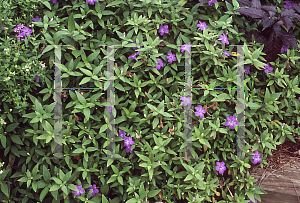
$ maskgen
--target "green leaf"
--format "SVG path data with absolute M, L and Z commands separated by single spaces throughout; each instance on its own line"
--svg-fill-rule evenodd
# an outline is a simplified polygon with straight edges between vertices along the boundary
M 86 118 L 89 119 L 90 117 L 90 109 L 86 108 L 84 108 L 83 112 Z
M 159 188 L 158 190 L 154 190 L 150 191 L 147 195 L 148 198 L 155 197 L 157 195 L 159 195 L 157 194 L 161 191 Z
M 84 105 L 86 105 L 86 100 L 83 95 L 82 95 L 78 92 L 76 90 L 75 94 L 76 92 L 77 97 L 81 104 L 82 103 Z
M 49 2 L 45 1 L 42 1 L 43 4 L 50 10 L 51 10 L 51 6 Z
M 55 46 L 50 46 L 52 45 L 49 46 L 45 46 L 47 47 L 43 50 L 42 55 L 47 52 L 55 48 L 53 47 Z
M 106 6 L 107 7 L 114 6 L 125 2 L 122 0 L 115 0 L 113 1 Z
M 271 100 L 271 96 L 269 91 L 267 87 L 265 93 L 264 102 L 265 104 L 269 103 Z
M 23 145 L 23 143 L 18 135 L 11 135 L 10 137 L 13 142 L 17 144 Z
M 1 185 L 1 190 L 8 198 L 9 196 L 9 190 L 8 186 L 9 188 L 8 184 L 5 183 L 1 181 L 0 183 Z
M 18 123 L 14 123 L 10 124 L 6 127 L 5 132 L 10 132 L 14 130 L 15 130 L 15 128 L 20 124 Z
M 59 185 L 56 184 L 52 185 L 52 186 L 49 191 L 51 192 L 52 191 L 56 191 L 61 187 Z
M 88 76 L 92 76 L 93 75 L 92 72 L 86 69 L 82 68 L 80 68 L 81 71 Z
M 43 200 L 48 193 L 49 189 L 48 185 L 47 187 L 45 187 L 42 191 L 40 195 L 40 201 L 43 202 Z
M 7 137 L 3 136 L 1 138 L 1 143 L 4 148 L 6 148 L 6 138 Z
M 132 68 L 134 68 L 139 66 L 144 63 L 140 60 L 141 61 L 138 61 L 134 64 Z
M 123 180 L 122 176 L 118 176 L 117 179 L 120 184 L 123 185 Z
M 152 13 L 152 9 L 149 5 L 148 9 L 148 13 L 149 19 L 151 17 Z
M 229 99 L 230 100 L 231 99 L 228 94 L 224 93 L 223 93 L 219 95 L 218 94 L 217 98 L 212 99 L 211 101 L 215 101 L 220 102 L 225 101 Z
M 157 128 L 159 121 L 159 119 L 158 118 L 154 118 L 153 124 L 153 128 L 154 130 L 156 126 Z
M 84 84 L 90 81 L 91 79 L 91 77 L 86 77 L 84 78 L 83 78 L 81 82 L 78 84 L 80 85 Z
M 72 12 L 68 19 L 68 30 L 71 34 L 75 29 L 75 25 L 74 16 L 73 12 Z
M 44 164 L 43 166 L 43 179 L 46 180 L 44 181 L 48 183 L 51 177 L 50 173 L 46 167 L 45 166 Z
M 258 103 L 248 102 L 247 105 L 248 106 L 252 109 L 256 109 L 261 108 L 261 105 L 257 104 Z
M 87 59 L 89 63 L 90 62 L 91 62 L 96 59 L 100 52 L 98 51 L 96 52 L 95 52 L 89 55 Z

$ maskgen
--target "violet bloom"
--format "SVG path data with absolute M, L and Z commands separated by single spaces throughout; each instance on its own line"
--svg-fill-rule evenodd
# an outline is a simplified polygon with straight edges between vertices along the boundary
M 128 57 L 128 59 L 132 58 L 137 60 L 136 57 L 139 53 L 139 52 L 136 53 Z
M 1 30 L 4 30 L 5 27 L 2 23 L 2 27 Z
M 223 40 L 221 41 L 224 45 L 225 44 L 229 45 L 229 42 L 226 35 L 225 35 L 223 32 L 221 36 L 220 34 L 220 38 Z
M 88 194 L 91 189 L 92 191 L 92 192 L 91 196 L 94 197 L 96 193 L 99 193 L 99 191 L 100 190 L 96 189 L 96 184 L 92 184 L 94 185 L 92 187 L 91 185 L 87 191 Z
M 253 200 L 252 202 L 248 196 L 247 199 L 248 200 L 250 200 L 249 203 L 253 203 Z M 257 199 L 254 198 L 255 202 L 256 203 L 257 203 Z
M 17 40 L 19 40 L 21 37 L 21 42 L 22 41 L 26 40 L 23 38 L 22 37 L 24 37 L 25 33 L 21 32 L 23 33 L 18 34 L 20 35 L 14 35 L 17 36 Z
M 224 54 L 222 55 L 228 56 L 232 55 L 231 54 L 225 51 L 221 52 Z
M 173 63 L 172 62 L 177 60 L 175 54 L 172 54 L 172 52 L 168 52 L 168 56 L 166 56 L 166 59 L 168 59 L 169 63 Z
M 94 5 L 94 2 L 96 1 L 97 3 L 97 0 L 91 0 L 86 0 L 86 3 L 91 3 L 89 4 Z
M 228 126 L 228 124 L 230 129 L 234 129 L 235 128 L 233 127 L 238 125 L 238 121 L 236 121 L 236 117 L 234 116 L 228 116 L 227 119 L 229 121 L 226 121 L 225 126 Z
M 201 30 L 208 29 L 205 22 L 202 22 L 200 20 L 198 25 L 197 23 L 197 28 L 198 26 Z
M 192 46 L 192 44 L 186 44 L 180 47 L 181 51 L 181 52 L 188 51 Z
M 183 97 L 179 97 L 181 98 L 179 99 L 183 101 L 183 105 L 186 106 L 187 105 L 191 106 L 191 99 L 193 98 L 189 97 L 181 96 Z
M 169 25 L 161 25 L 159 30 L 158 31 L 162 37 L 164 34 L 165 32 L 166 34 L 169 33 L 168 26 Z
M 51 2 L 55 4 L 57 3 L 57 0 L 51 0 L 48 2 Z
M 37 14 L 36 17 L 32 19 L 34 22 L 38 22 L 39 20 L 39 16 Z M 43 21 L 42 17 L 41 19 L 41 23 Z
M 269 61 L 265 67 L 264 65 L 265 69 L 265 73 L 268 73 L 273 70 L 273 68 L 269 66 Z
M 247 74 L 251 73 L 250 72 L 250 66 L 246 66 L 245 69 L 244 69 Z
M 158 70 L 162 67 L 164 67 L 163 60 L 159 58 L 155 58 L 160 61 L 157 62 L 156 70 L 157 69 Z
M 40 78 L 37 76 L 35 76 L 36 82 L 39 82 Z
M 213 4 L 211 3 L 216 3 L 218 1 L 216 0 L 212 0 L 208 2 L 208 5 L 211 6 Z
M 195 107 L 196 110 L 195 115 L 196 116 L 200 116 L 200 118 L 204 118 L 204 114 L 206 113 L 206 110 L 201 107 L 203 106 L 199 105 L 199 107 Z
M 31 36 L 31 32 L 32 34 L 33 32 L 30 28 L 26 27 L 20 30 L 25 34 L 23 35 Z
M 226 168 L 224 161 L 223 160 L 220 164 L 220 162 L 216 162 L 217 166 L 214 168 L 221 174 L 223 174 L 225 172 Z
M 288 46 L 284 44 L 283 45 L 281 49 L 281 53 L 282 53 L 288 50 Z
M 106 106 L 104 107 L 108 110 L 109 114 L 112 110 L 112 107 L 110 106 Z
M 131 147 L 132 144 L 133 146 L 134 142 L 132 139 L 132 137 L 128 137 L 130 138 L 125 138 L 124 141 L 124 146 L 127 147 Z
M 261 163 L 262 159 L 260 157 L 261 155 L 256 149 L 255 154 L 256 155 L 251 155 L 251 159 L 252 157 L 254 159 L 253 164 Z
M 133 153 L 133 150 L 135 147 L 131 150 L 131 146 L 127 147 L 126 148 L 126 153 L 130 153 L 128 152 Z
M 284 7 L 285 8 L 290 9 L 294 9 L 294 8 L 291 1 L 285 1 L 286 6 L 285 4 Z
M 67 128 L 67 126 L 65 125 L 63 125 L 66 130 Z
M 26 27 L 22 24 L 17 25 L 14 29 L 14 32 L 20 32 L 22 28 L 24 28 Z
M 76 186 L 78 185 L 74 185 L 80 190 L 78 191 L 72 191 L 72 193 L 73 193 L 77 196 L 81 196 L 79 195 L 84 193 L 84 191 L 82 188 L 82 185 Z
M 124 139 L 126 138 L 125 134 L 126 136 L 126 132 L 122 130 L 119 130 L 119 138 L 120 136 L 123 140 Z
M 133 47 L 133 48 L 135 51 L 138 47 Z M 133 43 L 136 44 L 135 40 Z M 139 47 L 141 48 L 143 47 L 141 46 Z

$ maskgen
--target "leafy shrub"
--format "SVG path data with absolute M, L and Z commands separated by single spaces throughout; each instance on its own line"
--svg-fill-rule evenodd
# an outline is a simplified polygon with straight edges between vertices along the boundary
M 299 59 L 299 51 L 291 47 L 274 61 L 265 60 L 262 43 L 252 42 L 244 48 L 246 69 L 245 80 L 245 160 L 236 157 L 236 135 L 244 124 L 234 117 L 237 101 L 237 54 L 236 47 L 231 45 L 247 44 L 247 33 L 258 25 L 247 21 L 245 17 L 235 10 L 240 8 L 239 2 L 197 1 L 111 1 L 45 1 L 18 1 L 25 9 L 15 11 L 16 2 L 7 2 L 3 15 L 5 27 L 1 32 L 1 80 L 6 80 L 1 85 L 2 92 L 0 96 L 2 103 L 0 127 L 1 160 L 4 164 L 1 175 L 0 200 L 14 202 L 75 202 L 156 202 L 160 200 L 167 202 L 246 202 L 260 200 L 259 194 L 265 193 L 262 189 L 252 185 L 255 181 L 247 170 L 253 164 L 265 165 L 267 154 L 285 141 L 286 137 L 294 141 L 294 135 L 299 133 L 299 68 L 295 61 Z M 70 45 L 61 47 L 62 87 L 100 87 L 93 90 L 67 90 L 62 93 L 62 139 L 64 159 L 46 159 L 54 153 L 54 136 L 57 132 L 52 115 L 55 104 L 51 96 L 54 92 L 53 85 L 54 48 L 51 44 Z M 110 106 L 104 89 L 107 73 L 107 45 L 124 45 L 115 48 L 115 92 L 114 110 Z M 114 154 L 117 159 L 106 159 L 107 149 L 106 118 L 111 111 L 115 116 L 116 133 Z M 196 159 L 187 159 L 184 145 L 185 109 L 195 105 L 192 115 L 192 154 Z M 185 49 L 191 50 L 192 87 L 200 89 L 192 89 L 192 98 L 185 97 Z M 21 11 L 31 18 L 9 19 Z M 277 8 L 285 7 L 278 0 Z M 14 8 L 11 12 L 7 11 L 9 7 Z M 219 88 L 215 92 L 211 87 Z

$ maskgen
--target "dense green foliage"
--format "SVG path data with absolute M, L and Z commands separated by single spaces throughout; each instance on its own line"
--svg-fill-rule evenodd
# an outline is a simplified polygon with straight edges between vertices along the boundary
M 252 185 L 255 181 L 247 171 L 253 164 L 252 156 L 256 150 L 261 154 L 261 167 L 265 166 L 267 155 L 287 138 L 292 140 L 300 134 L 300 98 L 299 77 L 300 67 L 297 61 L 300 57 L 299 51 L 292 46 L 269 65 L 274 69 L 266 74 L 263 46 L 256 42 L 247 43 L 247 33 L 258 27 L 258 22 L 252 22 L 235 10 L 239 8 L 237 1 L 219 1 L 210 6 L 206 3 L 202 5 L 198 1 L 170 0 L 117 0 L 109 2 L 99 0 L 92 5 L 84 0 L 60 0 L 56 3 L 40 0 L 1 1 L 1 22 L 5 27 L 0 33 L 0 90 L 0 153 L 0 162 L 4 162 L 0 176 L 0 200 L 4 202 L 140 202 L 181 202 L 204 202 L 249 202 L 246 198 L 261 200 L 259 195 L 265 193 L 262 189 Z M 62 47 L 62 87 L 105 87 L 107 70 L 107 45 L 123 45 L 114 47 L 115 71 L 115 155 L 121 159 L 103 159 L 106 155 L 106 137 L 107 93 L 104 89 L 84 90 L 65 90 L 62 96 L 63 144 L 63 154 L 66 159 L 45 159 L 53 156 L 54 128 L 54 76 L 54 45 L 71 45 Z M 245 75 L 245 160 L 236 159 L 236 130 L 225 126 L 227 116 L 235 116 L 236 89 L 215 90 L 208 87 L 237 87 L 237 49 L 235 45 L 252 45 L 245 48 L 245 65 L 250 67 L 250 73 Z M 184 106 L 180 100 L 185 90 L 185 53 L 179 48 L 185 44 L 192 44 L 191 52 L 192 86 L 205 89 L 192 89 L 192 110 L 200 105 L 207 110 L 203 119 L 193 113 L 192 154 L 202 159 L 175 159 L 184 157 Z M 34 31 L 30 36 L 24 36 L 25 41 L 16 40 L 14 28 L 21 23 Z M 134 142 L 131 153 L 127 153 L 119 130 L 125 131 L 127 137 L 131 137 Z M 294 19 L 291 29 L 299 43 L 300 22 Z M 214 168 L 223 160 L 226 165 L 226 170 L 222 175 Z M 95 183 L 100 192 L 92 196 L 86 190 Z M 77 196 L 72 193 L 80 184 L 86 193 Z M 161 36 L 159 30 L 161 25 L 168 25 L 169 32 Z M 284 9 L 284 1 L 277 0 L 275 7 L 280 10 Z M 168 62 L 168 52 L 175 54 L 177 61 Z M 207 29 L 202 30 L 197 27 L 199 21 L 206 23 Z M 229 45 L 221 42 L 222 33 L 228 37 Z M 164 66 L 156 69 L 158 58 L 163 60 Z M 44 20 L 35 22 L 31 20 L 37 15 Z M 137 52 L 136 59 L 127 58 Z M 224 56 L 223 51 L 229 52 L 232 56 Z

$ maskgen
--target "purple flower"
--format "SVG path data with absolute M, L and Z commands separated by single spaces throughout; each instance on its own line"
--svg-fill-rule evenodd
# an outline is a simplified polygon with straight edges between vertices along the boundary
M 39 20 L 39 16 L 37 14 L 36 17 L 32 19 L 34 22 L 38 22 Z M 41 23 L 43 21 L 42 17 L 41 19 Z
M 21 30 L 23 34 L 24 32 L 24 36 L 25 35 L 29 36 L 27 35 L 31 36 L 31 32 L 32 34 L 33 32 L 30 28 L 26 27 L 22 29 Z
M 208 29 L 205 22 L 202 22 L 200 20 L 198 25 L 197 23 L 197 28 L 198 26 L 201 30 Z
M 2 23 L 2 27 L 1 30 L 4 30 L 5 27 Z
M 127 137 L 124 135 L 126 135 L 125 131 L 121 130 L 119 130 L 119 137 L 123 138 L 124 139 Z
M 250 200 L 249 203 L 253 203 L 253 200 L 252 202 L 248 196 L 247 199 L 248 200 Z M 255 202 L 256 203 L 257 203 L 257 199 L 254 198 Z
M 255 154 L 256 155 L 252 155 L 250 156 L 254 159 L 253 164 L 261 163 L 262 159 L 260 158 L 260 154 L 256 149 Z
M 22 28 L 24 28 L 26 27 L 22 24 L 17 25 L 14 29 L 14 32 L 20 32 Z
M 92 187 L 91 185 L 87 191 L 88 194 L 91 189 L 92 191 L 92 192 L 91 196 L 94 197 L 96 193 L 99 193 L 99 191 L 100 190 L 96 189 L 96 184 L 92 184 L 94 185 Z
M 211 6 L 213 4 L 211 3 L 216 3 L 218 1 L 216 0 L 212 0 L 208 2 L 208 5 Z
M 96 1 L 97 3 L 97 0 L 91 0 L 86 0 L 86 3 L 91 3 L 89 4 L 94 5 L 94 2 Z
M 227 119 L 229 121 L 226 121 L 225 126 L 228 126 L 228 124 L 230 129 L 234 129 L 235 128 L 233 127 L 238 125 L 238 121 L 236 121 L 236 117 L 234 116 L 228 116 Z
M 35 76 L 36 82 L 39 82 L 40 78 L 37 76 Z
M 109 111 L 107 112 L 111 112 L 112 111 L 112 107 L 110 106 L 105 106 L 105 108 Z
M 65 125 L 63 125 L 66 130 L 67 128 L 67 126 Z
M 265 67 L 264 65 L 265 69 L 265 73 L 268 73 L 273 70 L 273 68 L 269 66 L 269 61 Z
M 162 37 L 164 34 L 165 32 L 166 34 L 169 33 L 168 26 L 169 25 L 161 25 L 159 30 L 158 31 Z
M 48 2 L 51 2 L 55 4 L 57 3 L 57 0 L 51 0 Z
M 131 147 L 132 144 L 133 146 L 134 142 L 132 139 L 132 137 L 128 137 L 130 138 L 125 138 L 124 141 L 124 146 L 127 147 Z
M 133 48 L 135 51 L 138 47 L 133 47 Z M 133 43 L 137 44 L 136 43 L 135 40 Z M 141 48 L 143 47 L 141 46 L 139 47 Z
M 181 52 L 188 51 L 190 47 L 191 49 L 192 45 L 193 44 L 186 44 L 180 47 L 181 51 Z
M 220 36 L 222 40 L 221 42 L 224 44 L 227 43 L 225 44 L 229 45 L 229 42 L 226 35 L 225 35 L 223 32 L 221 36 L 220 34 Z
M 21 32 L 23 33 L 18 34 L 20 35 L 14 35 L 17 36 L 17 40 L 19 40 L 21 37 L 21 42 L 22 41 L 26 40 L 23 38 L 22 37 L 24 37 L 25 33 Z
M 246 66 L 245 69 L 244 69 L 247 74 L 251 73 L 250 72 L 250 66 Z
M 294 9 L 294 8 L 291 1 L 285 1 L 286 6 L 285 4 L 284 7 L 285 8 L 290 9 Z
M 216 162 L 217 166 L 214 168 L 221 174 L 223 174 L 225 172 L 226 168 L 224 161 L 223 160 L 220 164 L 220 162 Z
M 155 58 L 160 61 L 157 62 L 156 70 L 157 69 L 158 70 L 162 67 L 164 67 L 163 60 L 159 58 Z
M 232 55 L 231 54 L 225 51 L 223 51 L 223 55 L 228 56 Z
M 77 196 L 81 196 L 79 195 L 84 193 L 84 191 L 82 188 L 82 185 L 76 186 L 78 185 L 74 185 L 80 190 L 78 191 L 72 191 L 72 193 L 73 193 Z
M 288 46 L 284 44 L 283 45 L 281 49 L 281 53 L 282 53 L 288 50 Z
M 168 56 L 166 56 L 166 59 L 168 59 L 169 63 L 173 63 L 172 62 L 177 60 L 175 54 L 172 54 L 172 52 L 168 52 Z
M 189 97 L 181 96 L 183 97 L 179 97 L 181 98 L 179 99 L 183 101 L 183 105 L 186 106 L 187 105 L 191 106 L 191 99 L 193 98 Z
M 136 57 L 139 53 L 140 52 L 136 52 L 136 53 L 128 57 L 128 59 L 132 58 L 137 60 Z
M 133 151 L 132 149 L 131 151 L 131 146 L 127 147 L 126 148 L 126 153 L 130 153 L 128 152 L 133 153 Z M 132 148 L 134 149 L 136 147 Z
M 196 116 L 200 116 L 200 118 L 204 118 L 204 114 L 206 113 L 206 110 L 201 107 L 203 106 L 199 105 L 199 107 L 195 107 L 196 110 L 195 115 Z

